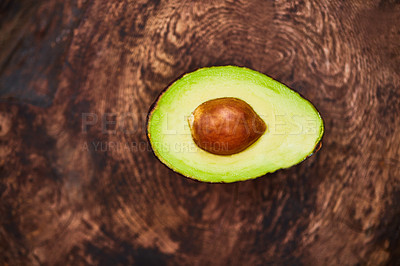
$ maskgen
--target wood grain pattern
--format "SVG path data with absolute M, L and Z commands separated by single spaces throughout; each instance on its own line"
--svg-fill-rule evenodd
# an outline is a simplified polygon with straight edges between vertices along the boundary
M 0 264 L 11 265 L 311 265 L 399 265 L 400 256 L 400 2 L 391 0 L 347 1 L 288 1 L 284 0 L 266 1 L 231 0 L 203 1 L 156 0 L 122 1 L 96 0 L 51 1 L 5 0 L 0 6 Z M 182 74 L 206 66 L 227 64 L 246 66 L 267 74 L 295 89 L 315 104 L 325 120 L 326 131 L 321 150 L 302 164 L 255 180 L 231 184 L 208 184 L 196 182 L 177 175 L 158 162 L 149 149 L 145 136 L 144 125 L 148 109 L 161 90 Z M 96 117 L 91 126 L 83 127 L 82 122 Z

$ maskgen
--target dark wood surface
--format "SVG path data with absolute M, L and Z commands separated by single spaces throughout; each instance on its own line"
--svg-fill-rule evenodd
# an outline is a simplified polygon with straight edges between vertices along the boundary
M 336 265 L 400 265 L 400 1 L 282 1 L 162 1 L 158 0 L 120 1 L 95 0 L 52 1 L 2 0 L 0 7 L 0 265 Z M 182 74 L 206 66 L 229 64 L 246 66 L 267 74 L 291 87 L 313 102 L 324 118 L 326 130 L 321 151 L 299 165 L 251 181 L 229 184 L 209 184 L 192 181 L 172 172 L 158 161 L 147 146 L 144 124 L 148 109 L 161 90 Z M 82 122 L 96 117 L 91 126 L 82 127 Z M 103 117 L 107 121 L 117 121 L 117 125 L 102 124 Z

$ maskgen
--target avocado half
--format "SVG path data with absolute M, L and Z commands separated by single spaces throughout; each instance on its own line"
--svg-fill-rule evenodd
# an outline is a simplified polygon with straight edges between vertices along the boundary
M 324 130 L 323 120 L 314 106 L 295 91 L 265 75 L 247 68 L 232 66 L 219 66 L 199 69 L 180 78 L 162 92 L 150 109 L 147 122 L 147 136 L 154 152 L 161 162 L 173 170 L 187 177 L 206 182 L 232 182 L 252 179 L 283 168 L 288 168 L 301 162 L 318 149 Z M 266 125 L 265 131 L 245 149 L 233 154 L 214 154 L 200 147 L 196 144 L 191 126 L 194 111 L 204 103 L 222 98 L 237 99 L 248 104 L 256 114 Z

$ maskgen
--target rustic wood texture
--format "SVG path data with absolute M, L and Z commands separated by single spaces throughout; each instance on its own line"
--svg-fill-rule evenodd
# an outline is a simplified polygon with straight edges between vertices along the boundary
M 0 265 L 338 265 L 400 265 L 400 1 L 279 0 L 271 1 L 230 0 L 200 1 L 159 0 L 119 1 L 96 0 L 51 1 L 5 0 L 0 5 Z M 229 64 L 246 66 L 267 74 L 295 89 L 315 104 L 324 118 L 326 130 L 321 151 L 299 165 L 251 181 L 229 184 L 209 184 L 192 181 L 173 172 L 160 163 L 148 148 L 144 128 L 147 111 L 159 92 L 183 73 L 207 66 Z M 93 126 L 82 127 L 82 116 L 94 119 L 92 113 L 99 119 Z M 117 121 L 117 125 L 101 124 L 105 113 L 105 121 Z

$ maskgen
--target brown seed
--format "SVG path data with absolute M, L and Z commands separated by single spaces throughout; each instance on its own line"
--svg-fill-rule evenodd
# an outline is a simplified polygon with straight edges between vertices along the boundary
M 238 153 L 246 149 L 258 139 L 266 130 L 266 124 L 255 112 L 252 107 L 242 100 L 231 97 L 225 97 L 210 100 L 203 103 L 197 107 L 189 118 L 189 124 L 194 142 L 202 149 L 211 153 L 219 155 L 230 155 Z

